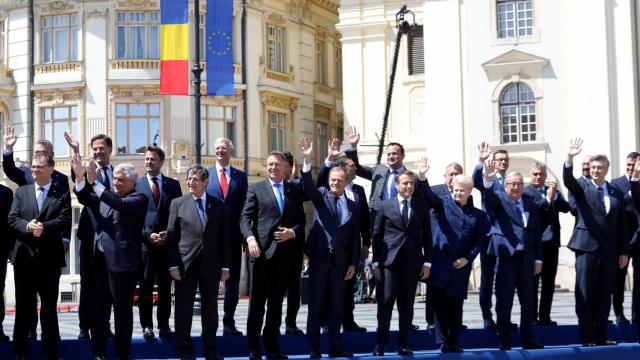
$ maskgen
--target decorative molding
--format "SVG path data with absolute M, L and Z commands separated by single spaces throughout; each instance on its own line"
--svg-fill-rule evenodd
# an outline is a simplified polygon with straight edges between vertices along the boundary
M 85 10 L 85 16 L 87 20 L 92 19 L 97 19 L 106 18 L 107 13 L 107 9 L 105 8 L 94 8 L 89 10 Z
M 159 0 L 121 0 L 117 2 L 117 8 L 120 9 L 159 9 Z
M 113 87 L 109 88 L 109 99 L 114 101 L 123 100 L 132 100 L 135 102 L 141 102 L 145 98 L 153 98 L 159 96 L 159 86 L 131 86 L 129 87 Z
M 266 106 L 270 106 L 285 110 L 289 110 L 294 111 L 298 109 L 299 98 L 282 94 L 276 93 L 269 91 L 261 91 L 260 94 L 261 99 L 261 103 Z
M 510 76 L 524 74 L 533 78 L 539 78 L 545 67 L 549 65 L 550 61 L 548 59 L 517 50 L 513 49 L 486 62 L 481 65 L 487 74 L 490 80 L 495 81 Z
M 316 39 L 317 40 L 322 41 L 326 41 L 327 39 L 327 29 L 320 26 L 319 25 L 316 29 L 316 35 L 315 33 Z
M 73 104 L 77 104 L 81 103 L 83 90 L 82 88 L 77 87 L 75 88 L 55 89 L 51 90 L 35 90 L 35 101 L 37 105 L 44 106 L 53 106 L 65 104 L 69 103 Z
M 266 19 L 267 23 L 277 26 L 284 27 L 286 27 L 286 18 L 282 15 L 278 13 L 274 12 L 272 12 L 267 15 Z
M 75 4 L 71 4 L 66 1 L 54 1 L 47 4 L 43 4 L 37 8 L 39 14 L 56 14 L 74 11 L 76 9 Z
M 329 121 L 331 120 L 331 117 L 332 109 L 328 107 L 322 105 L 316 104 L 314 104 L 314 118 L 318 120 L 322 120 Z
M 338 14 L 338 10 L 340 5 L 340 1 L 338 0 L 308 0 L 308 2 L 328 11 L 333 13 L 336 15 Z

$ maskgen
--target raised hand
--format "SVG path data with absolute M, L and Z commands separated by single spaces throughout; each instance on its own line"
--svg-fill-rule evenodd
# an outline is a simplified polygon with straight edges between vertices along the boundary
M 492 160 L 486 159 L 483 164 L 484 171 L 484 176 L 487 181 L 492 181 L 494 178 L 497 171 L 495 168 L 494 163 Z
M 328 146 L 328 152 L 327 160 L 332 161 L 334 161 L 339 155 L 341 151 L 340 148 L 341 142 L 338 138 L 334 138 L 329 141 Z
M 93 184 L 95 183 L 97 176 L 97 172 L 98 166 L 96 161 L 94 160 L 90 160 L 88 165 L 87 174 L 87 179 L 88 183 Z
M 571 139 L 569 148 L 567 154 L 567 161 L 568 163 L 572 163 L 573 158 L 581 152 L 582 150 L 583 139 L 581 138 L 573 138 L 575 139 Z
M 77 139 L 75 139 L 71 133 L 67 131 L 64 132 L 64 137 L 68 144 L 73 150 L 74 153 L 77 154 L 79 153 L 79 143 Z
M 360 136 L 357 132 L 355 126 L 351 126 L 353 127 L 348 127 L 346 133 L 348 141 L 349 142 L 352 149 L 356 149 L 359 141 L 360 140 Z
M 547 200 L 548 198 L 550 202 L 551 201 L 555 192 L 557 188 L 557 183 L 555 182 L 549 182 L 547 190 Z
M 7 150 L 12 150 L 17 140 L 14 134 L 14 127 L 12 126 L 7 126 L 3 129 L 3 133 L 5 148 Z
M 305 163 L 309 163 L 310 161 L 311 156 L 313 148 L 312 146 L 312 142 L 309 142 L 307 138 L 305 137 L 301 137 L 299 141 L 299 146 L 304 159 Z
M 640 178 L 640 157 L 638 157 L 634 166 L 633 175 L 634 178 Z
M 483 141 L 477 146 L 478 150 L 478 157 L 479 163 L 483 163 L 488 159 L 491 152 L 489 145 L 489 143 L 485 141 Z
M 425 180 L 426 176 L 427 171 L 428 173 L 429 168 L 428 159 L 426 156 L 422 156 L 418 161 L 417 166 L 418 164 L 418 174 L 421 181 Z
M 71 165 L 72 163 L 72 168 L 76 177 L 77 181 L 81 181 L 84 178 L 86 171 L 84 164 L 82 162 L 80 155 L 76 153 L 75 152 L 72 156 Z

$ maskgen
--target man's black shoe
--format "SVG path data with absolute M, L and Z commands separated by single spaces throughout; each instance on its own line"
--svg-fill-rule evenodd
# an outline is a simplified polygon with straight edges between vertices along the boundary
M 285 330 L 285 334 L 288 335 L 304 335 L 303 331 L 296 327 L 297 326 L 291 327 L 287 326 Z
M 539 320 L 537 325 L 540 326 L 557 326 L 557 322 L 553 321 L 549 319 L 545 319 L 543 320 Z
M 288 358 L 287 356 L 281 353 L 267 353 L 266 355 L 266 359 L 269 360 L 287 360 Z
M 596 340 L 595 342 L 595 346 L 613 346 L 618 344 L 617 341 L 612 340 L 608 339 L 604 339 L 602 340 Z
M 351 353 L 339 348 L 334 348 L 329 351 L 329 358 L 352 358 L 354 355 Z
M 155 337 L 155 335 L 151 327 L 144 327 L 143 330 L 143 338 L 147 341 L 153 340 Z
M 418 325 L 412 324 L 410 325 L 410 329 L 411 331 L 415 331 L 419 330 L 420 327 Z
M 27 360 L 27 358 L 26 354 L 15 354 L 15 355 L 14 359 L 17 360 Z
M 522 348 L 528 350 L 539 349 L 543 349 L 544 347 L 543 345 L 534 340 L 527 340 L 529 341 L 524 341 L 522 345 Z
M 312 359 L 318 359 L 322 358 L 322 355 L 319 350 L 312 350 L 311 349 L 309 358 Z
M 385 349 L 383 345 L 377 344 L 374 349 L 373 353 L 371 354 L 374 356 L 384 356 L 385 352 Z
M 344 332 L 365 332 L 368 330 L 365 328 L 360 326 L 354 322 L 354 323 L 351 324 L 347 326 L 348 325 L 343 325 L 343 328 Z
M 78 336 L 78 339 L 82 340 L 86 340 L 90 339 L 90 335 L 88 330 L 86 329 L 80 329 Z
M 107 360 L 106 355 L 100 354 L 96 354 L 98 355 L 94 355 L 93 360 Z
M 196 360 L 196 357 L 192 354 L 185 354 L 180 356 L 180 360 Z
M 37 340 L 36 330 L 34 329 L 29 331 L 27 336 L 28 340 Z
M 171 330 L 172 329 L 168 327 L 164 327 L 159 329 L 159 337 L 169 340 L 171 340 L 175 338 L 175 332 Z
M 464 351 L 460 346 L 456 345 L 451 345 L 444 343 L 443 342 L 440 349 L 442 353 L 460 353 Z
M 115 335 L 113 331 L 109 328 L 107 333 L 107 337 L 110 339 L 116 338 L 115 337 Z
M 218 354 L 212 354 L 210 355 L 205 357 L 206 360 L 225 360 L 223 359 L 225 358 Z M 195 360 L 195 358 L 193 359 Z
M 460 329 L 463 330 L 469 329 L 468 328 L 468 326 L 464 324 L 461 324 L 461 325 Z
M 8 341 L 6 342 L 10 341 L 9 335 L 8 337 L 1 329 L 0 331 L 0 341 Z
M 240 331 L 234 326 L 224 326 L 223 329 L 223 336 L 243 336 L 243 333 Z
M 620 316 L 616 316 L 616 323 L 619 324 L 630 324 L 630 321 L 623 315 L 618 315 Z
M 435 328 L 435 324 L 433 323 L 428 323 L 427 326 L 427 330 L 434 330 Z
M 262 360 L 262 357 L 260 353 L 258 352 L 250 352 L 249 357 L 250 360 Z
M 496 328 L 496 324 L 493 319 L 485 319 L 483 323 L 485 329 L 494 329 Z
M 321 333 L 328 333 L 329 331 L 329 327 L 327 326 L 322 326 L 321 329 Z
M 518 327 L 519 326 L 515 323 L 511 322 L 510 325 L 511 329 L 517 329 Z
M 506 342 L 500 342 L 499 347 L 500 350 L 511 350 L 512 348 L 511 344 Z
M 613 324 L 613 320 L 607 320 L 607 322 L 609 325 Z
M 397 351 L 397 354 L 401 356 L 409 356 L 413 355 L 413 351 L 405 345 L 403 345 L 399 347 Z

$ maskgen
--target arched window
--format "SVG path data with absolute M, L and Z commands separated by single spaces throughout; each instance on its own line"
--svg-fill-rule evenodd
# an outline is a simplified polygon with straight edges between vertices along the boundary
M 524 83 L 521 82 L 508 85 L 503 91 L 500 100 L 501 143 L 512 143 L 531 142 L 536 141 L 536 120 L 535 97 L 530 87 Z

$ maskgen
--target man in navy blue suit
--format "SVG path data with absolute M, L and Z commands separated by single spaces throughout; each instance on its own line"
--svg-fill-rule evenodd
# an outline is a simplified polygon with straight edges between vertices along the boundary
M 576 224 L 568 248 L 574 251 L 576 258 L 576 312 L 579 324 L 579 336 L 584 346 L 616 345 L 615 341 L 607 339 L 607 321 L 611 306 L 611 298 L 616 271 L 627 266 L 629 258 L 629 250 L 628 231 L 624 206 L 624 194 L 604 180 L 609 168 L 609 161 L 605 155 L 594 155 L 590 161 L 590 180 L 578 181 L 573 177 L 573 158 L 582 151 L 583 139 L 577 138 L 571 140 L 563 172 L 563 181 L 575 200 Z
M 493 329 L 496 325 L 491 312 L 495 273 L 496 261 L 496 257 L 488 252 L 487 249 L 482 249 L 480 255 L 481 271 L 481 275 L 479 295 L 479 302 L 482 313 L 485 328 Z M 504 183 L 506 174 L 509 167 L 509 156 L 507 150 L 498 150 L 493 153 L 492 161 L 496 171 L 494 185 L 495 192 L 504 191 Z M 483 187 L 481 174 L 483 169 L 483 163 L 491 156 L 491 151 L 487 142 L 483 142 L 478 146 L 479 156 L 479 161 L 473 171 L 474 187 L 482 193 Z M 492 209 L 487 205 L 483 195 L 482 200 L 482 208 L 487 214 L 490 222 L 494 216 Z
M 171 313 L 171 279 L 167 262 L 166 232 L 171 201 L 182 195 L 180 184 L 177 180 L 168 177 L 161 173 L 165 158 L 165 152 L 154 144 L 146 147 L 145 156 L 145 162 L 146 174 L 138 179 L 136 185 L 136 191 L 146 195 L 148 202 L 145 224 L 142 234 L 142 246 L 143 265 L 141 273 L 138 305 L 144 340 L 150 340 L 154 338 L 152 313 L 154 284 L 157 282 L 158 295 L 157 300 L 157 323 L 160 337 L 172 339 L 174 334 L 169 325 L 169 320 Z
M 630 254 L 633 260 L 633 266 L 634 270 L 633 281 L 632 308 L 632 321 L 635 325 L 638 335 L 640 335 L 640 271 L 636 271 L 635 269 L 640 269 L 640 229 L 636 229 L 632 234 L 630 244 Z M 636 211 L 635 215 L 636 217 L 640 216 L 640 157 L 638 157 L 635 164 L 630 185 L 630 190 L 632 194 L 632 199 L 635 211 Z
M 225 202 L 230 223 L 229 230 L 229 237 L 231 248 L 231 261 L 229 278 L 225 283 L 224 313 L 223 320 L 223 335 L 241 336 L 244 334 L 236 328 L 234 317 L 239 297 L 239 285 L 242 260 L 242 250 L 245 242 L 240 230 L 240 216 L 245 200 L 248 186 L 247 175 L 242 171 L 230 165 L 230 160 L 234 152 L 234 146 L 232 140 L 225 138 L 218 138 L 215 142 L 216 165 L 208 169 L 210 177 L 206 190 L 208 194 Z
M 628 154 L 626 158 L 626 173 L 619 177 L 611 181 L 611 185 L 617 188 L 624 195 L 625 211 L 629 235 L 634 234 L 638 227 L 638 222 L 633 202 L 631 198 L 630 183 L 636 161 L 640 157 L 640 153 L 633 151 Z M 628 265 L 616 272 L 616 278 L 613 291 L 612 304 L 616 318 L 616 323 L 621 324 L 628 324 L 629 320 L 625 317 L 623 307 L 625 286 L 628 269 Z
M 398 195 L 381 202 L 376 215 L 372 237 L 374 275 L 377 281 L 376 289 L 378 302 L 378 329 L 377 344 L 373 352 L 373 356 L 383 356 L 389 337 L 389 328 L 394 305 L 397 300 L 399 318 L 398 355 L 407 356 L 414 354 L 407 343 L 413 317 L 413 309 L 417 284 L 418 280 L 425 280 L 429 277 L 431 265 L 431 236 L 430 217 L 427 204 L 422 198 L 414 195 L 416 180 L 415 175 L 409 171 L 403 171 L 394 178 Z
M 137 172 L 132 164 L 120 164 L 113 169 L 113 192 L 98 181 L 98 164 L 92 160 L 85 169 L 79 156 L 74 155 L 72 162 L 74 172 L 77 177 L 74 190 L 80 203 L 88 207 L 95 221 L 94 252 L 92 268 L 92 320 L 91 336 L 94 358 L 98 360 L 106 359 L 106 351 L 108 331 L 108 321 L 113 303 L 115 322 L 115 351 L 117 359 L 129 359 L 133 324 L 133 297 L 142 263 L 142 233 L 145 222 L 148 203 L 146 195 L 135 191 Z
M 15 241 L 15 237 L 8 223 L 8 217 L 13 201 L 13 194 L 10 188 L 0 184 L 0 234 L 4 235 L 0 238 L 0 293 L 4 294 L 5 282 L 7 266 L 7 262 L 9 250 L 13 247 Z M 9 337 L 4 332 L 2 325 L 5 314 L 5 304 L 4 297 L 0 297 L 0 341 L 9 341 Z
M 495 281 L 497 325 L 497 332 L 500 350 L 511 350 L 511 317 L 514 295 L 517 289 L 521 307 L 520 329 L 523 349 L 539 349 L 544 347 L 533 338 L 533 279 L 542 269 L 542 251 L 539 222 L 539 205 L 527 197 L 522 197 L 524 187 L 523 176 L 517 172 L 508 173 L 504 179 L 504 189 L 497 190 L 494 185 L 497 171 L 494 161 L 485 161 L 484 168 L 482 195 L 486 205 L 493 215 L 491 220 L 492 228 L 487 253 L 496 257 L 497 261 Z M 475 184 L 480 179 L 474 179 Z
M 551 320 L 550 315 L 555 287 L 555 279 L 557 271 L 560 242 L 560 231 L 559 212 L 570 212 L 570 205 L 557 189 L 557 183 L 552 181 L 546 186 L 547 170 L 545 165 L 535 161 L 531 166 L 530 173 L 531 184 L 525 187 L 523 196 L 528 196 L 535 201 L 545 201 L 549 204 L 540 210 L 540 227 L 542 234 L 542 246 L 544 265 L 540 274 L 534 278 L 534 323 L 541 326 L 557 325 Z M 538 311 L 538 286 L 541 281 L 542 285 Z
M 327 307 L 329 315 L 328 321 L 330 346 L 329 357 L 351 357 L 354 355 L 342 349 L 340 342 L 340 328 L 342 320 L 344 294 L 347 282 L 354 276 L 359 261 L 360 239 L 360 213 L 355 202 L 346 197 L 345 190 L 347 183 L 346 171 L 342 168 L 334 168 L 329 171 L 328 187 L 317 188 L 313 183 L 311 175 L 311 155 L 314 148 L 303 136 L 298 143 L 304 158 L 302 173 L 303 189 L 306 195 L 314 204 L 314 222 L 310 230 L 305 246 L 305 253 L 309 258 L 309 309 L 307 327 L 310 350 L 310 358 L 321 358 L 320 347 L 320 328 L 323 306 Z

